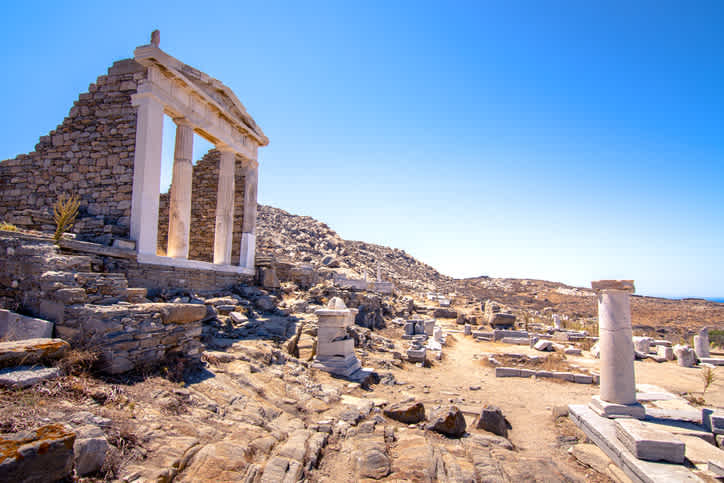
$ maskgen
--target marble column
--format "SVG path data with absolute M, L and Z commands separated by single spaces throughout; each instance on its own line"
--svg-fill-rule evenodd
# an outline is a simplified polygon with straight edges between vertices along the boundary
M 191 215 L 193 138 L 193 127 L 186 119 L 175 119 L 177 126 L 176 130 L 175 147 L 172 181 L 170 192 L 167 257 L 187 259 L 189 252 L 189 240 Z
M 244 160 L 242 165 L 244 181 L 244 193 L 243 214 L 240 259 L 239 265 L 243 267 L 253 269 L 255 265 L 255 232 L 257 212 L 258 163 L 256 160 Z
M 234 213 L 235 175 L 235 161 L 236 153 L 228 147 L 216 147 L 221 153 L 219 164 L 215 232 L 213 264 L 231 265 L 231 257 Z
M 163 126 L 163 104 L 153 94 L 146 92 L 133 95 L 131 104 L 137 108 L 136 131 L 130 234 L 131 238 L 136 241 L 136 247 L 138 254 L 155 256 L 157 251 L 158 218 L 160 187 Z
M 700 330 L 699 334 L 694 336 L 693 340 L 694 344 L 694 350 L 696 355 L 699 359 L 706 358 L 710 357 L 710 345 L 708 332 L 708 328 L 704 328 Z
M 633 280 L 603 280 L 592 283 L 592 288 L 596 292 L 598 303 L 599 340 L 600 348 L 600 397 L 594 396 L 591 407 L 602 415 L 609 417 L 627 416 L 632 417 L 644 417 L 644 409 L 636 400 L 634 364 L 634 348 L 632 338 L 630 295 L 634 290 Z

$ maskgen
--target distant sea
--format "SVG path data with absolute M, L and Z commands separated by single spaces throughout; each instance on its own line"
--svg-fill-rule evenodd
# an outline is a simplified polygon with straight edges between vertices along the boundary
M 662 295 L 646 294 L 640 294 L 643 296 L 648 296 L 652 297 L 663 298 L 672 300 L 691 299 L 698 299 L 705 300 L 718 303 L 724 303 L 724 298 L 720 297 L 701 297 L 685 296 L 681 297 L 673 296 Z

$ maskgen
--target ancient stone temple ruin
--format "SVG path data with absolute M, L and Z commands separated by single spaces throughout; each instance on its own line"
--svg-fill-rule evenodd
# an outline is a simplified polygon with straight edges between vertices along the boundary
M 75 102 L 68 116 L 56 129 L 40 139 L 33 152 L 0 162 L 0 218 L 21 228 L 45 231 L 53 230 L 52 207 L 61 194 L 77 194 L 80 198 L 80 213 L 74 229 L 78 239 L 123 247 L 134 247 L 137 263 L 221 272 L 250 276 L 254 274 L 258 168 L 258 147 L 268 145 L 268 140 L 231 89 L 219 81 L 169 55 L 159 48 L 160 34 L 155 30 L 150 43 L 135 49 L 133 58 L 118 61 Z M 164 114 L 172 118 L 176 126 L 172 182 L 169 195 L 160 195 L 163 122 Z M 215 148 L 208 153 L 197 168 L 192 159 L 194 132 L 214 144 Z

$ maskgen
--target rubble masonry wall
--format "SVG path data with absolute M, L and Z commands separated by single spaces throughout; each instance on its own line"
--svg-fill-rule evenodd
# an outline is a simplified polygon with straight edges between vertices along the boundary
M 52 215 L 53 206 L 60 195 L 76 193 L 81 199 L 80 214 L 72 231 L 84 239 L 108 244 L 115 237 L 129 238 L 136 123 L 136 110 L 131 104 L 131 96 L 136 92 L 139 81 L 146 78 L 146 69 L 132 59 L 126 59 L 114 63 L 106 75 L 100 76 L 87 92 L 79 95 L 68 115 L 57 128 L 41 138 L 34 151 L 0 162 L 0 219 L 22 228 L 44 231 L 55 231 Z

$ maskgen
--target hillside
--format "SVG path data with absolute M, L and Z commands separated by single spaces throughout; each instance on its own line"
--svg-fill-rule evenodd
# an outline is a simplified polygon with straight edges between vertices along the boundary
M 260 255 L 272 255 L 280 260 L 286 260 L 296 263 L 309 263 L 319 267 L 334 268 L 352 278 L 364 278 L 365 270 L 370 281 L 376 278 L 378 264 L 383 281 L 393 281 L 397 287 L 416 292 L 432 291 L 437 292 L 446 292 L 454 289 L 454 280 L 441 274 L 432 267 L 417 260 L 402 250 L 359 241 L 344 240 L 326 224 L 307 216 L 298 216 L 270 206 L 260 205 L 258 209 L 257 228 L 257 250 Z
M 307 216 L 298 216 L 270 206 L 259 205 L 257 249 L 261 255 L 274 255 L 277 259 L 329 268 L 356 278 L 363 278 L 365 270 L 371 280 L 375 277 L 378 263 L 383 280 L 394 281 L 398 288 L 421 295 L 426 292 L 455 293 L 473 304 L 486 299 L 493 299 L 517 311 L 542 312 L 546 309 L 569 315 L 572 319 L 594 319 L 598 309 L 591 289 L 574 287 L 561 283 L 541 280 L 482 277 L 463 279 L 454 279 L 440 273 L 432 267 L 414 258 L 403 250 L 359 241 L 343 240 L 329 225 Z M 724 328 L 724 304 L 697 299 L 674 300 L 634 295 L 632 299 L 633 325 L 641 330 L 652 331 L 665 328 L 667 332 L 686 332 L 704 326 Z

